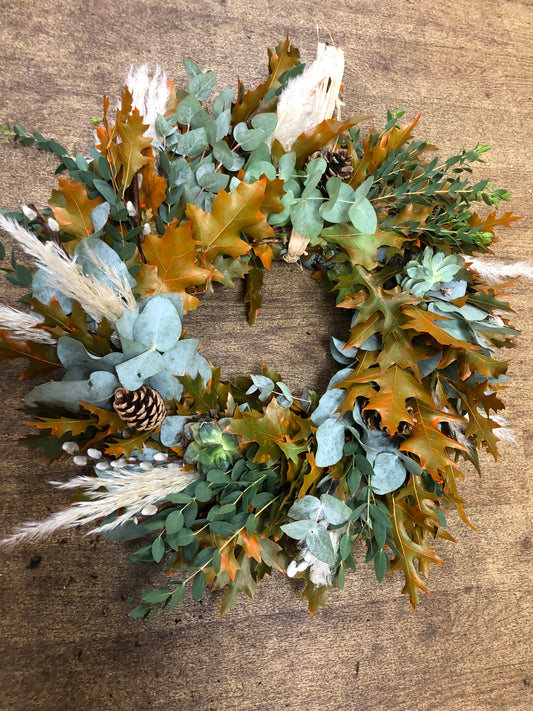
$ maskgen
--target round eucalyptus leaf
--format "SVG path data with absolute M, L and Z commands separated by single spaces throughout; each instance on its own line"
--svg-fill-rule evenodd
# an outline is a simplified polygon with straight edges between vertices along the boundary
M 162 352 L 169 350 L 178 343 L 182 332 L 182 322 L 178 312 L 170 300 L 160 296 L 155 296 L 149 299 L 133 325 L 133 338 L 138 342 L 154 348 Z
M 406 470 L 404 465 L 400 458 L 393 452 L 381 452 L 376 456 L 373 464 L 374 474 L 371 478 L 371 485 L 375 493 L 382 495 L 392 492 L 401 487 L 405 480 L 406 476 Z
M 293 226 L 299 233 L 310 238 L 317 237 L 320 233 L 323 227 L 324 221 L 319 212 L 322 196 L 319 190 L 314 190 L 304 198 L 302 197 L 292 208 L 291 214 Z
M 116 372 L 120 381 L 121 385 L 129 390 L 135 390 L 142 386 L 150 377 L 160 372 L 165 367 L 165 363 L 161 354 L 156 351 L 149 350 L 116 366 Z
M 374 234 L 377 228 L 377 215 L 371 203 L 365 198 L 361 202 L 353 205 L 352 206 L 349 211 L 349 218 L 356 229 L 365 234 Z
M 330 466 L 335 464 L 342 459 L 345 436 L 345 426 L 343 422 L 333 418 L 328 418 L 321 423 L 316 432 L 317 450 L 315 460 L 317 466 L 322 467 Z
M 330 566 L 335 564 L 336 557 L 328 531 L 322 525 L 315 525 L 315 527 L 306 535 L 305 540 L 310 552 L 317 558 Z
M 281 530 L 288 536 L 297 540 L 302 540 L 315 528 L 319 527 L 317 521 L 309 520 L 300 520 L 281 526 Z

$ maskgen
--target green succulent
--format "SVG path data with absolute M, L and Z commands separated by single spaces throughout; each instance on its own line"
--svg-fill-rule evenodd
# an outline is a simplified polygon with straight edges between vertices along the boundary
M 440 250 L 433 250 L 431 247 L 427 246 L 424 251 L 418 258 L 407 263 L 405 270 L 407 277 L 403 279 L 401 283 L 402 289 L 411 291 L 415 296 L 422 296 L 428 291 L 442 283 L 450 282 L 461 268 L 456 255 L 450 255 L 446 256 L 444 252 Z
M 215 422 L 204 422 L 189 425 L 188 429 L 193 438 L 184 454 L 184 458 L 187 463 L 195 464 L 200 472 L 205 474 L 212 469 L 218 469 L 227 470 L 240 458 L 240 453 L 236 436 L 223 432 Z

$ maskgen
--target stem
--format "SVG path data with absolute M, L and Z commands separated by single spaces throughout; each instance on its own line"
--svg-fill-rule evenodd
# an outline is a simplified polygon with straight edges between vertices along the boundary
M 59 237 L 59 233 L 52 231 L 47 222 L 42 216 L 37 208 L 33 203 L 29 203 L 28 207 L 32 209 L 37 214 L 36 220 L 45 231 L 51 241 L 61 248 L 64 253 L 70 258 L 70 256 L 64 246 Z

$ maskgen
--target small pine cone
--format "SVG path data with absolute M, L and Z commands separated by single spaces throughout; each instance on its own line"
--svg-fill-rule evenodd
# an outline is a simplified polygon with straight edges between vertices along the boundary
M 113 407 L 122 420 L 131 428 L 140 431 L 146 431 L 155 429 L 162 422 L 166 415 L 166 409 L 164 401 L 158 392 L 151 388 L 143 385 L 138 389 L 134 391 L 127 390 L 126 388 L 118 388 L 114 394 L 114 398 Z
M 352 174 L 353 170 L 352 163 L 352 157 L 346 149 L 341 149 L 333 150 L 324 147 L 320 151 L 315 153 L 311 158 L 322 157 L 326 160 L 327 164 L 326 169 L 318 185 L 319 190 L 325 191 L 327 182 L 332 177 L 339 177 L 344 183 L 348 180 Z

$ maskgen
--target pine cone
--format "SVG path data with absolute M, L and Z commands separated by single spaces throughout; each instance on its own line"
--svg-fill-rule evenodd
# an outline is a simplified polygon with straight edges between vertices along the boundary
M 321 190 L 325 191 L 328 179 L 332 177 L 338 177 L 344 182 L 348 180 L 353 172 L 352 161 L 352 157 L 346 149 L 339 149 L 335 150 L 323 148 L 314 154 L 309 158 L 323 157 L 327 163 L 326 169 L 317 187 Z
M 140 431 L 146 431 L 155 429 L 162 422 L 166 415 L 166 409 L 164 401 L 158 392 L 151 388 L 143 385 L 138 389 L 134 391 L 127 390 L 126 388 L 118 388 L 114 394 L 114 398 L 113 407 L 123 421 L 131 428 Z

